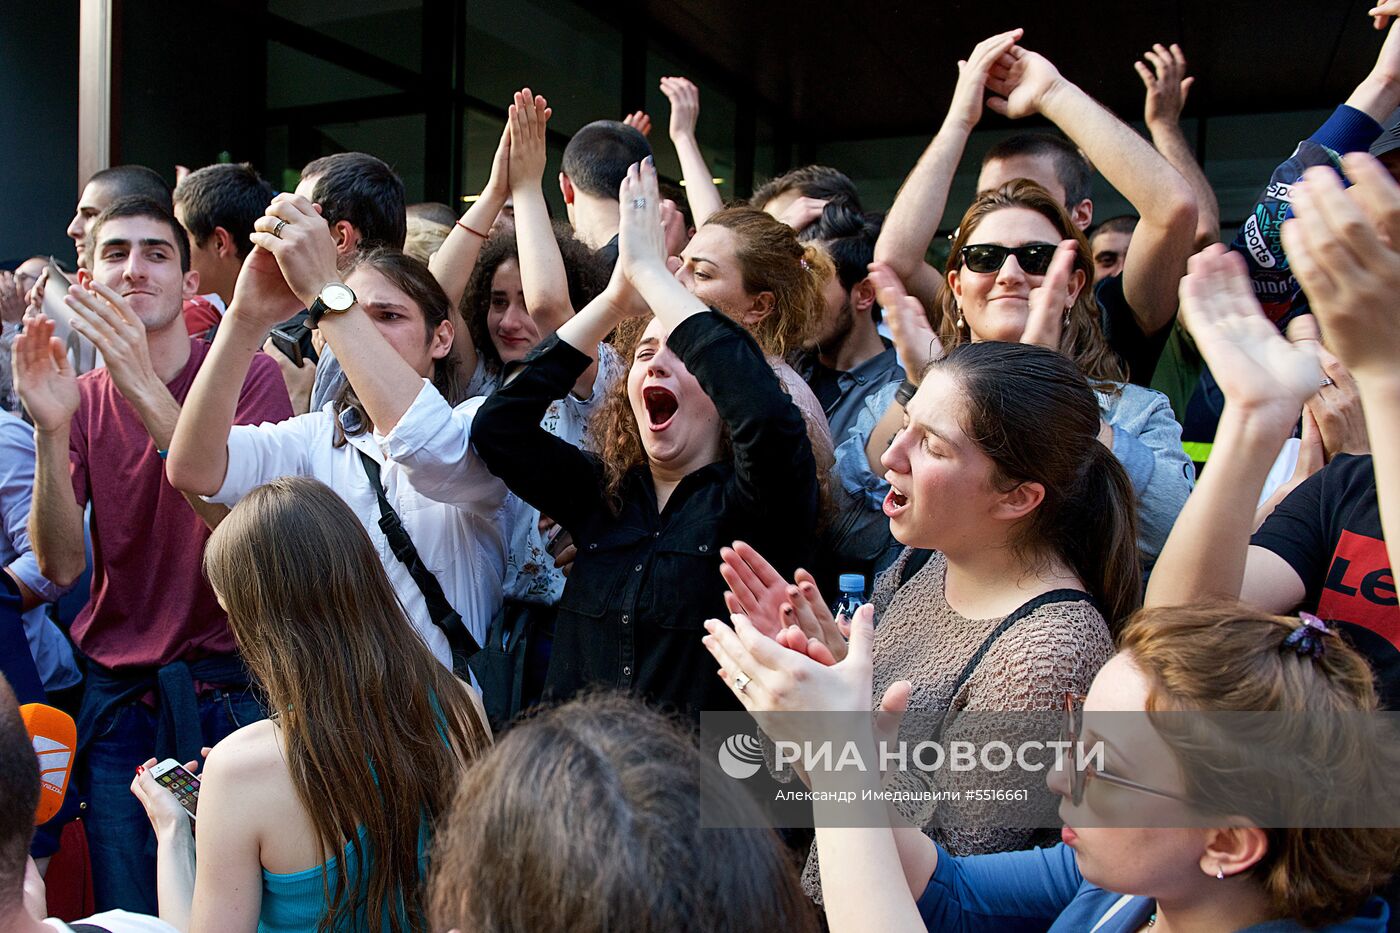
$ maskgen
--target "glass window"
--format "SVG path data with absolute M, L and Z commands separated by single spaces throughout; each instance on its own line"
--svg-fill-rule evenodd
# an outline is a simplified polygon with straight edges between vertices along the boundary
M 568 135 L 596 119 L 621 119 L 622 52 L 620 32 L 575 4 L 545 0 L 468 0 L 466 7 L 466 93 L 504 108 L 510 104 L 512 94 L 526 84 L 548 99 L 553 109 L 550 127 Z
M 310 126 L 270 127 L 267 136 L 266 178 L 288 191 L 295 187 L 302 166 L 316 157 L 348 151 L 365 151 L 384 160 L 399 174 L 404 184 L 408 204 L 424 200 L 424 158 L 425 118 L 423 114 L 408 115 L 351 122 Z
M 267 45 L 267 108 L 276 109 L 396 93 L 400 89 L 303 53 L 277 42 L 269 41 Z
M 422 58 L 422 0 L 337 0 L 333 4 L 320 0 L 266 0 L 268 12 L 317 31 L 327 36 L 414 71 L 420 71 Z
M 646 108 L 653 121 L 653 129 L 650 137 L 658 170 L 662 176 L 679 182 L 682 174 L 678 158 L 669 138 L 670 103 L 658 87 L 661 76 L 681 76 L 689 78 L 699 88 L 700 110 L 697 126 L 697 140 L 712 176 L 720 180 L 717 184 L 722 197 L 727 202 L 736 199 L 734 180 L 735 169 L 734 138 L 736 123 L 736 106 L 732 98 L 713 85 L 696 77 L 694 72 L 660 51 L 650 48 L 647 58 Z
M 489 180 L 493 160 L 505 122 L 503 118 L 468 107 L 464 114 L 465 152 L 461 185 L 462 201 L 453 208 L 463 213 Z M 557 181 L 563 152 L 563 143 L 552 139 L 548 143 L 547 161 L 542 181 L 542 188 L 553 217 L 557 220 L 566 220 L 565 208 Z

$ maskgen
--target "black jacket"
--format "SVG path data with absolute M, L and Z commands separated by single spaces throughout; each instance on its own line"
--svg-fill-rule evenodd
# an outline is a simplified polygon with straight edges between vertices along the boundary
M 488 467 L 524 500 L 569 530 L 579 551 L 559 604 L 546 694 L 561 701 L 588 687 L 619 688 L 695 718 L 701 710 L 739 709 L 701 641 L 705 619 L 725 618 L 719 550 L 739 538 L 753 544 L 786 576 L 809 561 L 818 518 L 818 488 L 815 463 L 803 419 L 750 335 L 720 312 L 687 318 L 666 341 L 705 391 L 729 429 L 733 449 L 729 460 L 710 464 L 685 476 L 660 515 L 649 467 L 637 467 L 623 480 L 621 513 L 615 514 L 606 499 L 603 470 L 598 458 L 546 432 L 539 423 L 550 403 L 566 394 L 591 361 L 583 352 L 553 338 L 541 345 L 522 370 L 484 403 L 473 422 L 472 441 Z

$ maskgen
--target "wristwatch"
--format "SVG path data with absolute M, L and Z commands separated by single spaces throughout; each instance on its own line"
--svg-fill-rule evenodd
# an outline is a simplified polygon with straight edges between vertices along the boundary
M 308 309 L 308 326 L 312 328 L 317 327 L 323 315 L 330 313 L 338 314 L 348 311 L 356 302 L 356 296 L 350 288 L 341 282 L 332 282 L 325 285 Z

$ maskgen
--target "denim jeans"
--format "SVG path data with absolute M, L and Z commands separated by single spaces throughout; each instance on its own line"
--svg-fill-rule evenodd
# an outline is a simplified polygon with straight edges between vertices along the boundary
M 152 756 L 156 740 L 156 714 L 139 701 L 119 708 L 110 722 L 87 747 L 81 776 L 89 796 L 86 829 L 92 864 L 96 910 L 122 909 L 153 915 L 158 913 L 155 878 L 155 836 L 143 807 L 129 789 L 137 767 Z M 218 691 L 199 699 L 199 719 L 205 742 L 210 747 L 240 727 L 267 717 L 252 688 L 230 692 Z

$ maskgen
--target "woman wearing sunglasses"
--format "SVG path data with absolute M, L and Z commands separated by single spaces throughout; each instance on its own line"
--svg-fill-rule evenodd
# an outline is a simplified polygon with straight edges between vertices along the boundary
M 1087 241 L 1056 199 L 1034 182 L 1019 180 L 981 194 L 962 218 L 947 262 L 946 285 L 940 292 L 941 331 L 936 339 L 924 322 L 908 315 L 891 314 L 891 326 L 912 386 L 928 362 L 944 349 L 982 341 L 1035 342 L 1071 358 L 1097 391 L 1101 419 L 1100 440 L 1112 451 L 1128 473 L 1137 499 L 1138 543 L 1145 571 L 1149 571 L 1192 487 L 1195 476 L 1180 441 L 1180 429 L 1165 395 L 1127 382 L 1122 363 L 1109 346 L 1100 322 L 1100 311 L 1091 289 L 1093 266 Z M 901 396 L 893 391 L 872 400 L 872 411 L 860 428 L 863 437 L 868 429 L 867 458 L 875 478 L 882 474 L 877 461 L 902 420 Z M 872 497 L 884 492 L 868 473 L 863 479 Z M 874 412 L 885 412 L 873 428 Z
M 870 825 L 850 828 L 850 807 L 831 801 L 837 792 L 879 791 L 879 773 L 811 771 L 825 908 L 832 933 L 863 931 L 1050 931 L 1056 933 L 1167 931 L 1279 933 L 1309 929 L 1383 933 L 1390 910 L 1374 893 L 1400 866 L 1400 828 L 1274 828 L 1265 787 L 1291 790 L 1283 799 L 1306 800 L 1310 825 L 1345 825 L 1342 795 L 1308 794 L 1333 776 L 1369 800 L 1392 800 L 1386 756 L 1367 741 L 1363 714 L 1377 710 L 1371 673 L 1364 659 L 1317 620 L 1268 616 L 1225 601 L 1208 605 L 1144 610 L 1131 619 L 1118 640 L 1119 652 L 1096 676 L 1086 699 L 1066 698 L 1066 739 L 1087 742 L 1110 735 L 1119 740 L 1098 764 L 1078 771 L 1067 757 L 1048 772 L 1047 785 L 1060 798 L 1061 844 L 1045 849 L 955 858 L 917 830 Z M 754 713 L 802 710 L 806 715 L 760 717 L 766 732 L 781 741 L 855 743 L 865 761 L 879 761 L 871 719 L 838 712 L 857 708 L 872 688 L 872 613 L 857 612 L 847 657 L 830 667 L 759 632 L 745 615 L 734 615 L 734 629 L 712 620 L 707 640 L 736 696 Z M 1296 713 L 1326 711 L 1329 718 L 1278 717 L 1283 726 L 1254 736 L 1283 758 L 1307 749 L 1309 768 L 1281 773 L 1273 758 L 1256 759 L 1173 739 L 1180 712 Z M 1107 713 L 1151 713 L 1157 729 L 1136 728 L 1126 742 Z M 884 693 L 882 709 L 897 714 L 908 705 L 909 684 L 900 682 Z

